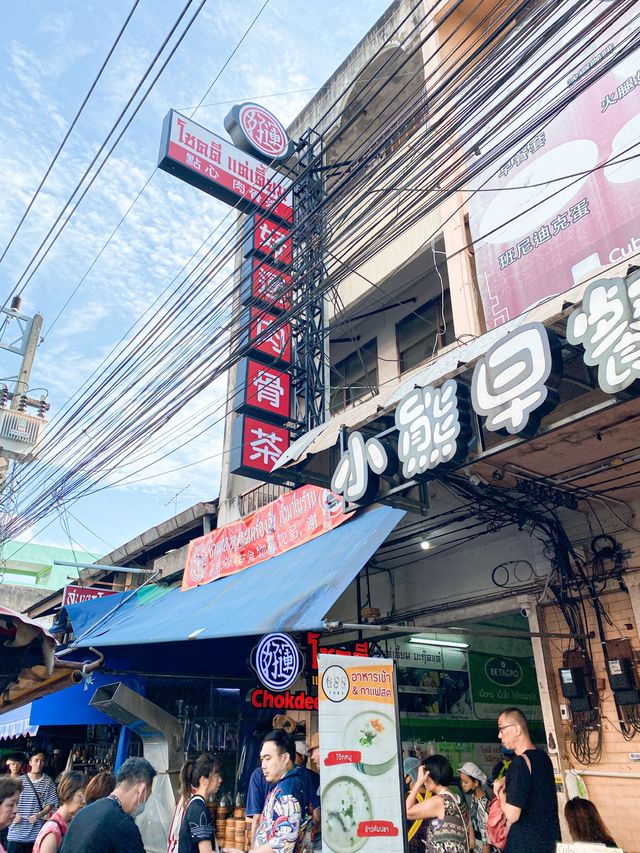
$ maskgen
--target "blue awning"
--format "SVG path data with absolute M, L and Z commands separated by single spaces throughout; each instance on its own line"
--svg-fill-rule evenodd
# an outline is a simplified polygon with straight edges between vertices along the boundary
M 256 635 L 277 631 L 303 631 L 320 629 L 327 612 L 404 515 L 403 511 L 387 506 L 376 506 L 359 514 L 339 527 L 303 545 L 232 575 L 183 592 L 179 589 L 145 588 L 138 593 L 107 597 L 66 607 L 66 612 L 72 624 L 78 647 L 104 647 Z
M 14 739 L 23 736 L 33 736 L 37 733 L 39 726 L 31 723 L 31 702 L 29 704 L 10 710 L 0 714 L 0 740 Z
M 23 706 L 0 714 L 0 740 L 14 738 L 25 735 L 34 736 L 42 725 L 52 726 L 65 725 L 115 725 L 115 720 L 88 704 L 98 686 L 114 682 L 114 676 L 93 672 L 90 683 L 73 685 L 35 700 Z M 129 684 L 130 680 L 117 677 Z

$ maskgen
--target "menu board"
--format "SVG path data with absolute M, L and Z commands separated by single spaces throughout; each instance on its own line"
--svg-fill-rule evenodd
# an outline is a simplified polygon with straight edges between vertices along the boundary
M 367 853 L 398 853 L 406 849 L 404 810 L 395 666 L 393 660 L 366 657 L 342 658 L 337 662 L 335 655 L 319 654 L 318 658 L 320 759 L 323 853 L 354 853 L 362 849 Z

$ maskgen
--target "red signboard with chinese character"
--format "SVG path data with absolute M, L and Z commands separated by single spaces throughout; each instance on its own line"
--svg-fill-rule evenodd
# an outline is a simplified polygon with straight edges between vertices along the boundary
M 291 323 L 279 321 L 278 315 L 256 307 L 252 307 L 241 315 L 240 324 L 241 329 L 246 330 L 243 342 L 250 347 L 251 353 L 261 358 L 268 364 L 278 363 L 291 364 Z
M 275 115 L 265 108 L 255 103 L 246 103 L 239 105 L 235 105 L 225 118 L 224 125 L 233 142 L 240 148 L 268 163 L 275 161 L 286 161 L 293 152 L 294 146 L 282 124 Z
M 69 605 L 76 604 L 107 596 L 113 595 L 114 591 L 100 589 L 83 587 L 79 585 L 66 585 L 64 588 L 62 603 L 62 607 Z
M 470 197 L 470 220 L 479 284 L 488 329 L 506 322 L 540 300 L 569 289 L 601 267 L 637 255 L 640 249 L 640 216 L 636 199 L 640 181 L 640 162 L 634 153 L 640 139 L 640 50 L 623 59 L 581 93 L 562 112 L 508 154 L 502 163 L 483 172 L 472 186 L 483 189 Z M 559 81 L 549 97 L 565 96 L 567 87 L 577 86 L 594 67 L 606 61 L 638 29 L 635 9 L 591 45 L 583 66 L 567 79 Z M 544 104 L 538 99 L 527 106 L 542 114 Z
M 234 411 L 255 411 L 276 421 L 287 421 L 290 416 L 291 394 L 291 383 L 290 376 L 273 366 L 269 366 L 250 358 L 245 358 L 238 363 L 236 375 L 237 377 L 236 392 L 233 404 Z
M 215 530 L 190 542 L 182 583 L 183 590 L 230 575 L 292 549 L 338 526 L 350 517 L 342 511 L 342 501 L 326 489 L 310 485 L 306 485 L 282 496 L 251 514 L 224 527 Z M 246 418 L 250 431 L 261 422 Z M 277 430 L 279 428 L 263 423 L 259 429 Z
M 290 440 L 290 434 L 287 428 L 267 421 L 268 420 L 245 415 L 236 415 L 233 426 L 232 445 L 230 457 L 230 472 L 261 479 L 266 479 L 262 475 L 270 473 L 273 467 L 280 457 L 289 446 Z
M 265 258 L 272 264 L 288 267 L 292 264 L 292 240 L 289 229 L 272 220 L 257 214 L 247 217 L 244 228 L 244 234 L 243 253 L 244 257 L 255 255 Z
M 269 215 L 288 223 L 292 222 L 292 204 L 291 181 L 259 160 L 203 127 L 171 109 L 164 120 L 158 167 L 179 177 L 183 180 L 212 195 L 242 212 L 269 211 Z
M 257 301 L 263 303 L 270 308 L 286 311 L 291 307 L 291 276 L 256 257 L 252 257 L 246 260 L 242 267 L 240 289 L 240 302 L 245 305 L 252 305 Z

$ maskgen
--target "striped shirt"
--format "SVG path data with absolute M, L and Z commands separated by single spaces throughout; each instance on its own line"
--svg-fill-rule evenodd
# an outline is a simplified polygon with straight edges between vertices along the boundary
M 20 777 L 23 785 L 18 804 L 17 812 L 21 819 L 19 823 L 12 823 L 9 828 L 8 835 L 8 841 L 24 843 L 35 842 L 40 830 L 44 824 L 44 819 L 37 820 L 31 825 L 27 819 L 41 810 L 34 788 L 40 798 L 43 806 L 48 805 L 57 808 L 58 802 L 54 781 L 48 775 L 44 774 L 37 780 L 30 780 L 26 774 Z

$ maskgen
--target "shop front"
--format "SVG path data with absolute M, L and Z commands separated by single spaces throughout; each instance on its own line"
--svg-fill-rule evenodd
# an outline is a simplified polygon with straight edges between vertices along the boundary
M 144 811 L 158 820 L 144 819 L 140 823 L 147 850 L 162 850 L 163 838 L 156 837 L 158 824 L 167 833 L 177 786 L 177 764 L 201 751 L 213 751 L 222 757 L 224 782 L 214 807 L 220 844 L 244 850 L 248 838 L 239 846 L 240 825 L 245 826 L 243 807 L 249 777 L 257 765 L 261 738 L 274 727 L 282 727 L 299 740 L 308 740 L 317 729 L 317 655 L 329 649 L 335 654 L 363 654 L 363 644 L 322 643 L 323 620 L 339 598 L 347 593 L 365 563 L 402 517 L 403 511 L 389 507 L 373 507 L 364 512 L 351 514 L 339 525 L 282 552 L 203 583 L 191 584 L 186 573 L 180 586 L 147 585 L 132 593 L 124 593 L 64 608 L 59 621 L 72 636 L 65 657 L 79 660 L 88 648 L 95 648 L 106 657 L 101 671 L 102 687 L 91 693 L 91 702 L 140 738 L 142 753 L 156 764 L 144 733 L 154 728 L 169 744 L 175 731 L 180 742 L 174 757 L 157 769 L 163 782 L 154 784 L 154 802 Z M 295 496 L 279 499 L 266 513 L 282 510 L 282 530 L 264 527 L 282 539 L 281 532 L 297 529 L 286 510 L 290 506 L 304 518 L 315 518 L 304 498 L 312 486 Z M 144 702 L 118 687 L 120 681 L 139 678 Z M 225 535 L 215 530 L 209 540 L 195 542 L 192 551 L 200 562 L 207 542 Z

